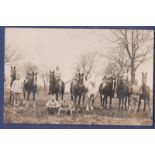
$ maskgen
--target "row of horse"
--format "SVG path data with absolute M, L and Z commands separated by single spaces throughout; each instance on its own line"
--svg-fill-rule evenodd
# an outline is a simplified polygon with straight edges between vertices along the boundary
M 146 105 L 148 105 L 149 110 L 151 109 L 150 106 L 150 90 L 149 86 L 146 85 L 146 83 L 143 83 L 142 86 L 139 86 L 135 84 L 132 85 L 127 81 L 120 78 L 112 77 L 111 77 L 106 81 L 106 85 L 103 84 L 105 83 L 101 83 L 98 90 L 100 98 L 101 106 L 107 109 L 107 104 L 109 103 L 109 107 L 111 110 L 112 106 L 112 100 L 114 97 L 118 98 L 119 106 L 119 110 L 123 108 L 124 105 L 125 109 L 126 110 L 130 110 L 131 108 L 131 104 L 135 105 L 135 109 L 133 110 L 140 110 L 141 102 L 143 99 L 144 101 L 144 106 L 143 111 L 146 111 Z M 83 103 L 86 95 L 89 90 L 84 84 L 83 79 L 83 74 L 79 74 L 79 79 L 76 84 L 71 83 L 71 90 L 70 88 L 71 95 L 71 99 L 74 100 L 75 105 L 77 97 L 79 97 L 78 103 L 79 105 L 81 101 L 81 97 L 83 97 Z M 94 97 L 96 96 L 90 96 L 89 102 L 93 102 L 87 104 L 92 105 L 94 102 Z M 142 73 L 142 79 L 147 75 Z M 93 97 L 92 99 L 90 98 Z M 109 102 L 108 101 L 109 98 Z
M 129 110 L 132 103 L 137 104 L 138 104 L 138 109 L 137 107 L 138 112 L 140 110 L 141 102 L 142 98 L 144 101 L 144 106 L 143 110 L 145 111 L 146 109 L 146 105 L 148 105 L 150 111 L 150 88 L 144 82 L 142 86 L 134 85 L 134 84 L 130 86 L 128 82 L 121 79 L 114 77 L 112 77 L 108 79 L 108 81 L 104 87 L 103 88 L 103 83 L 101 83 L 98 90 L 100 98 L 101 106 L 107 109 L 107 106 L 108 102 L 111 110 L 112 106 L 112 98 L 117 97 L 119 102 L 119 109 L 123 108 L 124 105 L 125 109 L 129 108 Z M 89 92 L 89 88 L 85 85 L 84 80 L 84 75 L 80 73 L 79 72 L 78 78 L 76 82 L 71 82 L 70 86 L 70 90 L 71 100 L 75 103 L 73 104 L 79 106 L 81 103 L 81 98 L 83 103 L 84 103 L 86 97 L 88 92 Z M 35 103 L 35 95 L 37 91 L 37 72 L 32 72 L 32 73 L 27 76 L 29 76 L 27 81 L 24 80 L 23 88 L 24 100 L 25 102 L 29 102 L 30 95 L 32 94 L 34 103 Z M 50 71 L 50 77 L 49 94 L 57 96 L 55 97 L 57 101 L 59 97 L 63 100 L 65 89 L 65 82 L 61 81 L 61 82 L 56 79 L 55 74 L 55 73 Z M 89 96 L 88 106 L 93 106 L 93 105 L 95 101 L 95 94 L 93 94 Z M 16 78 L 16 72 L 15 68 L 11 68 L 11 85 Z M 10 96 L 10 102 L 11 100 L 11 94 Z M 133 100 L 133 101 L 131 104 L 131 100 Z M 77 100 L 78 98 L 78 102 L 77 104 Z M 141 75 L 144 76 L 144 74 Z

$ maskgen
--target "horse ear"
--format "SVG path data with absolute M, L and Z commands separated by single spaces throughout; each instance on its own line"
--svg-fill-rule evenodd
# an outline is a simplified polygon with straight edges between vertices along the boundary
M 37 71 L 36 74 L 37 76 Z
M 14 66 L 14 71 L 16 68 L 16 66 Z

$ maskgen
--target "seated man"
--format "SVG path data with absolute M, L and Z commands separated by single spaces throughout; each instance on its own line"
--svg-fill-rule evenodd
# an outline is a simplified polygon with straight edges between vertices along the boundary
M 59 104 L 54 95 L 51 95 L 51 99 L 46 103 L 46 107 L 51 108 L 58 108 L 59 106 Z

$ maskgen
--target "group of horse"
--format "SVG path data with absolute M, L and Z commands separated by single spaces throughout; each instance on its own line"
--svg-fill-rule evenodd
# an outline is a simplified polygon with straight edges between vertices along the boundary
M 148 105 L 149 111 L 151 110 L 150 103 L 150 90 L 149 86 L 146 85 L 146 81 L 143 79 L 146 79 L 147 75 L 147 73 L 142 73 L 142 84 L 141 86 L 136 83 L 130 84 L 129 81 L 121 79 L 122 78 L 116 77 L 112 77 L 106 85 L 105 88 L 102 88 L 102 84 L 101 83 L 99 89 L 101 104 L 101 106 L 107 108 L 107 99 L 109 96 L 109 106 L 111 110 L 112 100 L 113 96 L 114 97 L 118 98 L 119 108 L 119 110 L 123 109 L 124 106 L 125 110 L 131 110 L 131 106 L 134 106 L 133 109 L 135 112 L 140 110 L 141 103 L 142 99 L 144 102 L 144 106 L 143 110 L 145 113 L 146 109 L 146 105 Z
M 106 80 L 106 84 L 103 88 L 103 83 L 101 83 L 98 89 L 98 94 L 100 97 L 101 107 L 105 108 L 106 109 L 111 109 L 112 107 L 112 102 L 113 98 L 118 98 L 119 108 L 119 110 L 123 109 L 125 106 L 125 110 L 130 110 L 132 104 L 138 105 L 136 109 L 138 111 L 140 110 L 141 102 L 142 98 L 144 101 L 144 106 L 143 111 L 146 111 L 146 106 L 147 104 L 150 111 L 150 90 L 149 86 L 146 85 L 146 80 L 143 80 L 143 82 L 142 86 L 140 86 L 133 84 L 129 84 L 129 82 L 115 76 L 112 76 L 107 79 Z M 80 105 L 85 104 L 85 99 L 89 90 L 89 88 L 85 85 L 84 78 L 84 74 L 79 72 L 77 81 L 75 82 L 72 81 L 70 84 L 70 91 L 71 101 L 73 101 L 75 107 L 79 107 Z M 30 95 L 33 94 L 33 101 L 35 106 L 35 96 L 37 92 L 37 72 L 31 72 L 33 73 L 28 73 L 28 77 L 27 80 L 24 80 L 23 85 L 23 91 L 24 101 L 27 106 L 27 101 L 29 104 Z M 65 82 L 61 81 L 58 81 L 55 76 L 55 72 L 54 71 L 50 71 L 49 90 L 49 94 L 51 95 L 55 95 L 57 100 L 58 100 L 60 96 L 61 100 L 63 100 L 65 91 Z M 16 67 L 11 67 L 11 80 L 10 87 L 15 79 L 16 81 Z M 89 105 L 93 106 L 93 105 L 95 101 L 95 95 L 91 95 L 88 101 L 87 105 Z M 147 74 L 142 73 L 142 79 L 146 79 Z M 13 97 L 13 92 L 10 92 L 10 103 Z M 81 104 L 81 100 L 82 98 L 82 102 Z M 78 103 L 77 101 L 78 98 Z
M 24 98 L 23 102 L 27 107 L 29 104 L 30 95 L 32 94 L 33 98 L 33 105 L 35 108 L 35 102 L 37 90 L 37 72 L 34 72 L 34 71 L 30 73 L 28 71 L 27 76 L 28 77 L 24 79 L 22 88 L 23 90 L 23 98 Z M 11 65 L 11 76 L 10 89 L 12 86 L 14 81 L 18 78 L 16 73 L 16 69 L 15 65 L 13 68 Z M 10 97 L 9 101 L 10 103 L 14 102 L 15 98 L 14 97 L 14 93 L 11 89 L 10 92 Z
M 148 105 L 149 110 L 151 110 L 150 103 L 150 88 L 146 84 L 147 73 L 142 73 L 142 86 L 140 86 L 136 84 L 130 84 L 129 81 L 123 79 L 118 76 L 119 77 L 114 76 L 108 77 L 104 83 L 102 82 L 99 86 L 98 92 L 100 97 L 101 108 L 102 107 L 106 109 L 113 109 L 112 108 L 112 99 L 114 98 L 118 98 L 119 107 L 118 109 L 120 110 L 124 108 L 125 106 L 125 110 L 131 110 L 131 106 L 134 105 L 134 111 L 140 111 L 141 102 L 143 99 L 144 103 L 144 107 L 143 110 L 145 113 L 146 109 L 146 105 Z M 71 99 L 74 100 L 75 105 L 77 97 L 79 97 L 78 103 L 80 106 L 81 98 L 82 96 L 83 98 L 83 104 L 88 91 L 90 90 L 85 86 L 84 82 L 84 75 L 79 73 L 79 79 L 76 84 L 71 83 L 70 91 L 71 93 Z M 95 98 L 94 99 L 95 95 L 91 100 L 91 95 L 89 100 L 87 104 L 89 105 L 93 105 Z M 109 108 L 108 107 L 109 104 Z

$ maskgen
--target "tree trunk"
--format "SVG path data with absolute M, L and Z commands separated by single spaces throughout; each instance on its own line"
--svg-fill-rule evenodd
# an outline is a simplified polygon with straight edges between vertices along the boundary
M 46 90 L 46 83 L 44 77 L 42 76 L 43 81 L 44 85 L 44 90 Z
M 134 84 L 135 80 L 135 67 L 134 60 L 131 60 L 131 84 Z
M 131 69 L 131 84 L 134 84 L 135 80 L 135 70 L 133 69 Z

